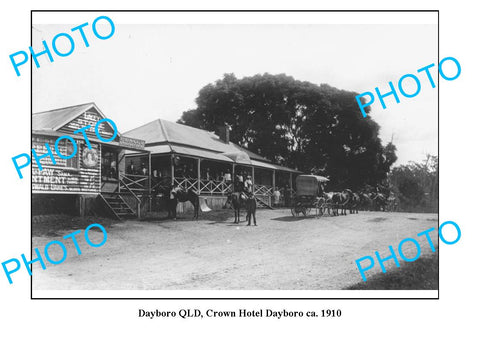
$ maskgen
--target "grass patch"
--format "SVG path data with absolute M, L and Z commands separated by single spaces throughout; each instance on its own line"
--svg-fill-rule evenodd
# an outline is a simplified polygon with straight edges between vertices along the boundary
M 438 250 L 435 253 L 427 256 L 423 255 L 420 258 L 413 262 L 401 262 L 400 267 L 389 270 L 385 273 L 379 273 L 366 280 L 343 289 L 352 290 L 437 290 L 439 277 L 438 270 Z

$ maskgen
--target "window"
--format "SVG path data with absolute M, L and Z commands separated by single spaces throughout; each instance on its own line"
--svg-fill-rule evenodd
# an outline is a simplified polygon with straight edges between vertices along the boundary
M 118 172 L 117 165 L 118 153 L 116 152 L 106 150 L 102 152 L 102 162 L 101 167 L 102 177 L 108 179 L 116 180 L 117 178 Z
M 80 145 L 77 144 L 77 149 L 74 157 L 70 158 L 66 160 L 66 167 L 69 167 L 78 169 L 79 167 L 79 162 L 80 156 L 79 158 L 80 150 Z M 66 140 L 65 141 L 65 145 L 66 151 L 65 155 L 72 155 L 74 151 L 74 149 L 73 145 L 70 141 Z

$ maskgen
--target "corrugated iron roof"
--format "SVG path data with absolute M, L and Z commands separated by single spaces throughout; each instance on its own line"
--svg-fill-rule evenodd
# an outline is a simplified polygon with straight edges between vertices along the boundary
M 174 145 L 171 145 L 172 151 L 177 154 L 204 158 L 216 160 L 230 163 L 234 162 L 231 159 L 222 154 L 209 151 L 205 150 L 187 147 Z
M 269 162 L 267 159 L 259 155 L 237 145 L 231 142 L 228 144 L 223 142 L 215 133 L 185 125 L 161 119 L 158 119 L 129 131 L 123 134 L 126 136 L 145 140 L 146 144 L 169 143 L 191 146 L 216 152 L 225 153 L 235 153 L 239 151 L 245 152 L 250 158 L 259 160 Z
M 252 162 L 248 154 L 242 151 L 238 151 L 236 152 L 229 152 L 223 153 L 221 154 L 232 160 L 233 162 L 241 164 L 252 164 Z
M 33 113 L 32 118 L 32 130 L 50 130 L 54 131 L 58 129 L 71 121 L 83 113 L 93 108 L 102 116 L 104 116 L 94 103 L 85 103 L 87 104 L 82 104 L 63 108 L 35 113 Z
M 176 123 L 161 119 L 158 119 L 131 130 L 123 134 L 125 136 L 145 140 L 146 144 L 145 150 L 149 151 L 153 154 L 159 154 L 173 152 L 180 154 L 188 155 L 218 160 L 233 163 L 235 161 L 228 157 L 224 154 L 232 154 L 245 153 L 250 159 L 252 165 L 284 171 L 295 172 L 300 172 L 289 168 L 273 164 L 269 160 L 234 143 L 224 143 L 215 133 L 185 125 Z M 104 114 L 99 110 L 95 103 L 87 103 L 53 110 L 34 113 L 32 116 L 32 131 L 42 134 L 51 134 L 63 126 L 87 111 L 93 109 L 105 118 Z M 250 164 L 251 163 L 241 161 L 240 163 Z
M 252 160 L 252 165 L 259 167 L 261 167 L 274 170 L 289 172 L 297 173 L 301 173 L 300 171 L 296 170 L 290 168 L 275 164 L 271 163 L 262 162 L 260 161 Z
M 297 176 L 297 180 L 308 179 L 313 179 L 318 182 L 326 182 L 330 180 L 327 177 L 315 175 L 302 175 L 298 177 Z

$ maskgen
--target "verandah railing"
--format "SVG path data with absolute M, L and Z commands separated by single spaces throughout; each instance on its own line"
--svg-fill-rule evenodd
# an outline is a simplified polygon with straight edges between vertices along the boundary
M 200 188 L 200 194 L 213 195 L 217 195 L 226 196 L 230 192 L 232 188 L 232 184 L 227 184 L 226 182 L 213 180 L 201 179 L 201 180 L 190 178 L 176 177 L 174 180 L 174 184 L 179 186 L 186 190 L 191 189 L 198 192 Z
M 232 191 L 232 184 L 227 184 L 227 183 L 223 181 L 207 180 L 201 180 L 200 183 L 200 191 L 202 194 L 219 195 L 225 196 L 226 195 L 230 192 Z
M 255 184 L 254 187 L 254 193 L 255 195 L 268 196 L 272 196 L 273 194 L 273 187 L 265 185 L 259 185 Z
M 174 184 L 179 186 L 187 190 L 191 189 L 198 192 L 198 186 L 200 182 L 200 194 L 214 195 L 218 195 L 225 196 L 232 191 L 233 186 L 230 182 L 230 185 L 223 181 L 210 180 L 204 179 L 200 180 L 191 178 L 176 177 L 174 180 Z M 254 187 L 254 191 L 255 195 L 266 196 L 273 196 L 273 189 L 271 186 L 255 184 Z
M 222 181 L 211 180 L 203 179 L 199 180 L 194 178 L 176 177 L 174 179 L 174 185 L 179 186 L 186 190 L 190 190 L 191 189 L 198 192 L 200 188 L 200 194 L 207 195 L 218 195 L 225 196 L 232 191 L 233 185 Z M 120 186 L 120 192 L 131 191 L 138 194 L 144 193 L 149 191 L 149 177 L 141 175 L 133 175 L 129 174 L 121 177 Z M 266 185 L 254 184 L 254 194 L 261 196 L 273 196 L 273 187 Z M 152 192 L 156 192 L 157 187 L 162 188 L 169 184 L 164 181 L 152 181 L 152 186 L 150 189 Z

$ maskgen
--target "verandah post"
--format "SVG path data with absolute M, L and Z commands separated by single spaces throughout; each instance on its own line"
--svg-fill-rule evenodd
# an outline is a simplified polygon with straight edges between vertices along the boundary
M 199 157 L 197 160 L 197 172 L 198 184 L 197 182 L 198 193 L 200 196 L 201 190 L 201 160 Z
M 152 203 L 151 188 L 152 176 L 153 172 L 152 174 L 151 157 L 151 152 L 148 153 L 149 157 L 149 163 L 148 176 L 149 174 L 148 183 L 148 188 L 149 206 L 149 210 L 151 213 Z
M 272 175 L 272 195 L 275 190 L 276 186 L 276 182 L 275 177 L 276 173 L 274 169 Z
M 174 178 L 175 174 L 174 163 L 175 155 L 172 153 L 170 160 L 171 162 L 171 184 L 173 187 L 174 183 Z

